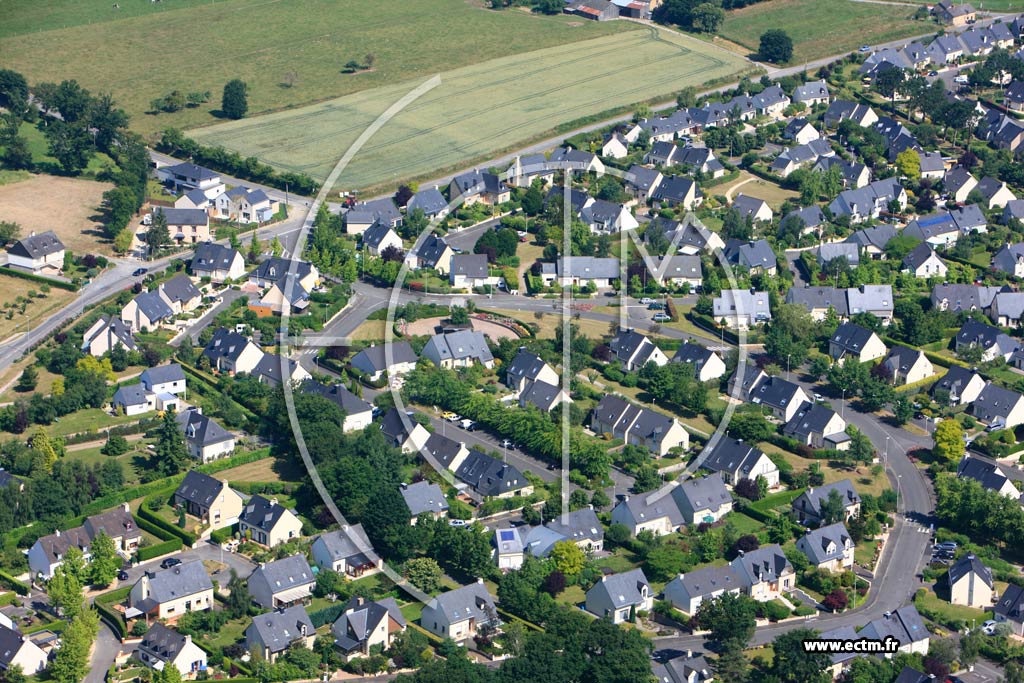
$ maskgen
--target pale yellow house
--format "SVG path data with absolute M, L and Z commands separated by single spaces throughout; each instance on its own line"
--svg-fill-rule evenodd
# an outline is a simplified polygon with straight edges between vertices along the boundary
M 984 565 L 974 554 L 968 554 L 951 566 L 948 573 L 951 604 L 981 609 L 989 609 L 994 601 L 993 579 L 991 569 Z
M 146 571 L 131 589 L 126 614 L 128 618 L 144 616 L 148 619 L 173 620 L 188 612 L 212 609 L 214 601 L 212 582 L 202 562 L 197 560 L 157 571 Z

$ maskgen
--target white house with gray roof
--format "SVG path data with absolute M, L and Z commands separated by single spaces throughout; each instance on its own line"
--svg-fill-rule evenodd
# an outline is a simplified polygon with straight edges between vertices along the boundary
M 852 568 L 854 561 L 854 554 L 855 546 L 849 533 L 842 521 L 830 525 L 809 531 L 797 541 L 797 547 L 808 559 L 811 565 L 822 570 L 832 572 L 841 572 Z
M 293 512 L 281 504 L 274 498 L 268 499 L 260 495 L 254 495 L 247 502 L 239 516 L 239 531 L 242 536 L 258 544 L 271 548 L 301 536 L 302 523 Z
M 239 251 L 230 247 L 212 242 L 205 242 L 197 246 L 190 264 L 190 269 L 195 277 L 207 278 L 216 283 L 240 279 L 245 275 L 245 259 Z
M 402 253 L 404 246 L 401 237 L 389 224 L 377 222 L 362 233 L 361 242 L 365 253 L 370 256 L 379 257 L 388 249 L 395 249 Z
M 745 593 L 755 600 L 764 602 L 775 599 L 792 590 L 796 584 L 795 571 L 779 545 L 771 544 L 750 552 L 742 553 L 730 563 L 733 568 L 741 578 Z
M 522 392 L 532 382 L 541 381 L 550 384 L 558 384 L 559 377 L 555 370 L 536 354 L 529 351 L 525 347 L 521 347 L 516 355 L 508 366 L 505 373 L 505 385 L 515 392 Z
M 460 330 L 460 331 L 444 333 L 433 336 L 424 347 L 421 355 L 439 367 L 449 368 L 468 367 L 476 363 L 480 364 L 487 368 L 492 368 L 494 364 L 494 359 L 483 333 L 471 330 Z
M 921 349 L 914 349 L 901 345 L 895 345 L 883 360 L 882 365 L 889 374 L 893 385 L 900 385 L 913 384 L 928 378 L 935 374 L 934 366 Z
M 436 519 L 446 516 L 449 508 L 448 502 L 441 488 L 435 483 L 424 480 L 410 484 L 401 484 L 400 492 L 410 512 L 411 518 L 411 524 L 415 525 L 420 515 L 426 514 Z
M 675 449 L 685 450 L 689 448 L 689 438 L 688 433 L 675 418 L 650 409 L 641 407 L 613 394 L 606 394 L 595 407 L 591 415 L 590 427 L 597 434 L 611 434 L 629 444 L 641 446 L 649 450 L 656 457 L 662 457 Z
M 453 288 L 470 290 L 490 284 L 497 284 L 497 280 L 492 281 L 489 275 L 487 255 L 483 254 L 453 254 L 450 261 L 449 280 Z
M 661 285 L 670 285 L 677 288 L 687 286 L 691 292 L 699 291 L 702 286 L 702 264 L 699 256 L 695 255 L 676 254 L 668 256 L 659 256 L 644 260 L 652 277 Z
M 262 660 L 272 663 L 276 661 L 277 657 L 296 646 L 312 649 L 316 631 L 303 605 L 294 605 L 286 608 L 281 608 L 255 617 L 245 631 L 245 641 L 247 650 Z
M 796 414 L 802 405 L 811 401 L 810 396 L 798 385 L 776 376 L 768 376 L 751 389 L 748 395 L 748 400 L 754 404 L 768 407 L 774 417 L 784 423 L 788 423 Z
M 414 370 L 418 359 L 410 344 L 406 341 L 394 341 L 387 344 L 373 344 L 354 355 L 350 362 L 353 367 L 367 375 L 371 381 L 375 382 L 381 379 L 385 373 L 391 378 L 405 375 Z
M 778 486 L 780 477 L 778 468 L 766 454 L 750 444 L 727 437 L 722 437 L 700 465 L 705 470 L 721 473 L 724 482 L 728 485 L 734 485 L 743 479 L 755 480 L 759 476 L 764 477 L 770 488 Z
M 242 496 L 230 487 L 226 480 L 220 480 L 195 470 L 189 470 L 174 494 L 174 505 L 183 507 L 188 514 L 198 518 L 215 530 L 236 524 L 244 506 Z
M 938 380 L 932 387 L 931 392 L 935 397 L 937 392 L 946 392 L 948 396 L 948 402 L 950 406 L 973 403 L 986 385 L 984 378 L 976 372 L 967 368 L 957 365 L 952 365 L 943 377 Z
M 753 290 L 723 289 L 718 297 L 713 298 L 713 317 L 716 322 L 724 321 L 726 326 L 735 329 L 748 329 L 771 320 L 771 313 L 769 297 L 767 293 Z
M 360 523 L 319 535 L 311 545 L 310 551 L 315 564 L 322 569 L 330 570 L 355 578 L 372 574 L 379 570 L 383 563 L 375 553 Z
M 845 362 L 849 359 L 862 363 L 884 357 L 887 352 L 885 344 L 876 333 L 855 323 L 845 322 L 840 325 L 833 334 L 829 341 L 829 355 L 837 362 Z
M 318 395 L 326 398 L 339 407 L 344 414 L 341 424 L 343 434 L 364 429 L 371 424 L 373 417 L 373 406 L 364 400 L 358 397 L 342 384 L 324 385 L 309 378 L 301 384 L 300 390 L 304 393 Z
M 633 495 L 627 495 L 616 505 L 611 514 L 612 524 L 624 524 L 634 536 L 643 531 L 650 531 L 656 536 L 667 535 L 680 529 L 686 522 L 672 494 L 675 484 L 670 483 L 657 490 Z
M 664 589 L 664 599 L 677 609 L 689 615 L 693 616 L 705 600 L 712 600 L 724 594 L 740 595 L 744 589 L 743 578 L 730 564 L 723 566 L 708 566 L 686 573 L 681 573 L 667 584 Z
M 911 654 L 927 654 L 930 641 L 930 634 L 914 604 L 908 604 L 884 615 L 868 623 L 858 634 L 860 638 L 883 641 L 888 637 L 896 638 L 900 644 L 897 652 Z M 884 657 L 891 659 L 897 653 L 886 653 Z
M 995 590 L 992 571 L 972 552 L 962 557 L 949 568 L 947 578 L 950 589 L 950 600 L 952 604 L 987 610 L 992 606 Z
M 827 84 L 823 79 L 816 81 L 811 81 L 798 86 L 794 89 L 793 101 L 811 107 L 821 104 L 828 104 L 830 100 L 830 93 Z
M 656 344 L 647 337 L 631 328 L 624 329 L 620 328 L 618 332 L 609 342 L 609 347 L 621 364 L 624 371 L 629 372 L 638 370 L 650 362 L 658 366 L 665 366 L 669 361 L 667 357 Z
M 902 264 L 904 272 L 911 272 L 916 278 L 944 277 L 948 274 L 948 267 L 928 243 L 922 242 L 909 252 L 904 258 Z
M 147 570 L 130 590 L 126 617 L 130 618 L 145 615 L 149 618 L 165 620 L 172 620 L 187 612 L 213 609 L 213 584 L 202 562 L 196 560 L 159 570 Z
M 711 524 L 721 519 L 733 509 L 733 497 L 726 487 L 720 473 L 716 473 L 707 476 L 688 479 L 672 489 L 671 494 L 687 524 L 697 525 L 703 523 Z
M 421 242 L 406 254 L 405 261 L 412 269 L 432 269 L 443 275 L 449 275 L 451 258 L 455 253 L 443 238 L 436 235 L 430 234 L 423 238 Z
M 847 423 L 840 415 L 830 408 L 819 403 L 804 403 L 786 424 L 783 429 L 783 434 L 813 448 L 821 449 L 825 448 L 837 450 L 846 450 L 849 446 L 849 437 L 845 432 Z
M 369 601 L 362 597 L 356 596 L 351 599 L 344 611 L 332 625 L 331 630 L 337 649 L 348 659 L 371 654 L 371 649 L 379 646 L 384 650 L 390 649 L 394 637 L 407 629 L 407 623 L 394 598 L 387 598 L 377 601 Z
M 985 425 L 992 431 L 1002 429 L 1010 429 L 1024 423 L 1024 396 L 1017 392 L 989 382 L 981 392 L 971 407 L 972 413 L 977 420 Z
M 201 672 L 205 672 L 207 668 L 207 653 L 193 642 L 191 636 L 183 634 L 157 621 L 148 630 L 137 647 L 134 658 L 149 668 L 160 671 L 169 666 L 173 666 L 185 679 L 191 679 Z
M 793 511 L 802 523 L 809 525 L 814 524 L 819 524 L 823 521 L 824 506 L 834 492 L 838 495 L 843 507 L 843 522 L 857 517 L 860 513 L 861 500 L 852 482 L 848 478 L 837 482 L 816 487 L 810 487 L 796 498 L 791 505 Z
M 184 433 L 186 445 L 191 456 L 204 464 L 229 456 L 234 452 L 236 445 L 235 435 L 225 429 L 210 417 L 203 415 L 199 407 L 192 406 L 176 415 L 175 419 L 179 427 Z
M 635 619 L 638 612 L 649 612 L 653 607 L 653 592 L 642 570 L 638 568 L 622 573 L 603 576 L 586 594 L 585 606 L 587 611 L 601 618 L 607 618 L 617 624 Z
M 312 596 L 312 591 L 315 584 L 315 575 L 304 555 L 298 554 L 283 559 L 261 564 L 249 577 L 247 581 L 249 591 L 255 604 L 265 609 L 276 609 L 301 604 Z
M 485 626 L 499 626 L 500 622 L 493 600 L 481 578 L 478 582 L 440 594 L 431 599 L 423 608 L 420 621 L 421 626 L 430 632 L 442 638 L 450 638 L 457 642 L 463 642 L 475 636 L 479 629 Z
M 101 357 L 116 348 L 121 348 L 129 352 L 139 350 L 130 329 L 118 318 L 107 315 L 103 315 L 95 321 L 83 335 L 82 351 L 96 357 Z
M 559 257 L 555 263 L 542 263 L 541 277 L 546 287 L 592 286 L 598 289 L 606 289 L 610 287 L 613 281 L 621 278 L 619 259 L 614 257 L 596 257 L 576 256 L 574 257 Z
M 680 345 L 671 359 L 671 362 L 687 363 L 693 365 L 696 378 L 701 382 L 705 382 L 720 378 L 725 374 L 727 367 L 724 361 L 718 353 L 698 344 L 691 342 L 687 342 Z
M 17 241 L 7 249 L 8 266 L 28 271 L 35 274 L 58 274 L 62 271 L 65 257 L 65 246 L 53 231 L 46 231 L 41 233 L 32 232 L 29 236 Z

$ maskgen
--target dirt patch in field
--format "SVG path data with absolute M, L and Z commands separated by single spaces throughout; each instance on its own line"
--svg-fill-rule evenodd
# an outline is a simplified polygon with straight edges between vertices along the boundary
M 507 338 L 515 339 L 519 337 L 512 330 L 493 322 L 472 318 L 471 322 L 474 330 L 481 332 L 495 342 Z M 408 325 L 407 334 L 414 336 L 434 335 L 438 326 L 444 318 L 440 317 L 436 317 L 418 320 Z
M 12 221 L 21 225 L 22 235 L 26 236 L 33 232 L 52 230 L 58 235 L 68 249 L 78 254 L 88 253 L 109 255 L 113 253 L 111 241 L 105 237 L 100 212 L 103 193 L 112 188 L 112 184 L 87 180 L 44 175 L 36 175 L 27 180 L 0 186 L 0 220 Z

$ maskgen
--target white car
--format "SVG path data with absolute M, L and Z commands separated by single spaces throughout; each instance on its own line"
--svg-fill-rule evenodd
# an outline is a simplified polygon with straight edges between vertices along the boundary
M 965 75 L 958 75 L 953 79 L 955 83 L 960 84 L 969 84 L 969 77 Z
M 654 299 L 648 297 L 644 297 L 639 300 L 640 305 L 648 305 L 652 303 L 654 303 Z
M 982 628 L 983 633 L 987 635 L 994 635 L 997 627 L 997 622 L 993 620 L 988 620 L 983 623 Z

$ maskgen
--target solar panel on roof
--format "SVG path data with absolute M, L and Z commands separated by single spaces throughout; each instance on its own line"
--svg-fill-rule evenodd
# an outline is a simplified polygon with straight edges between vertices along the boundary
M 503 530 L 499 532 L 502 541 L 510 541 L 514 540 L 514 532 L 507 530 Z

